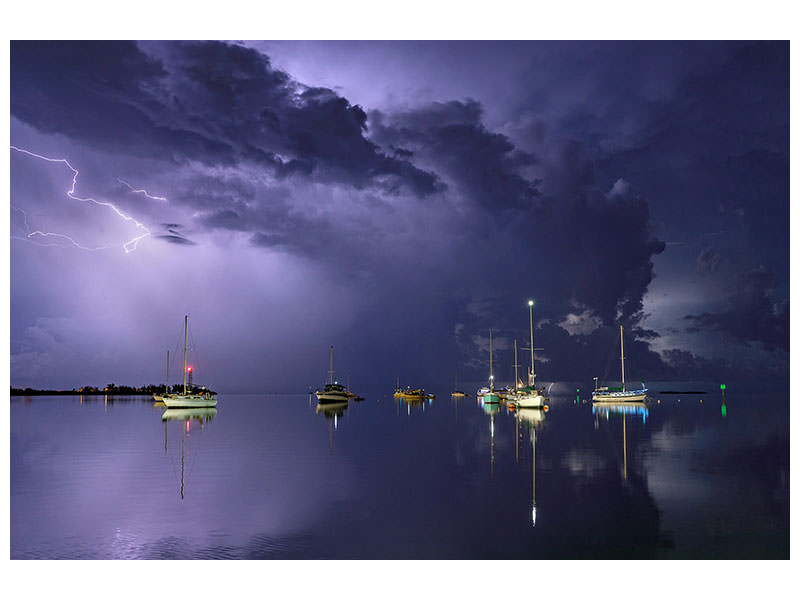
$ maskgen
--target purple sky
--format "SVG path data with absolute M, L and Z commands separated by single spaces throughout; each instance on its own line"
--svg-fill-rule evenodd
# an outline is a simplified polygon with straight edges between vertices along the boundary
M 336 375 L 391 388 L 397 375 L 411 385 L 486 378 L 488 327 L 494 328 L 498 378 L 510 379 L 513 338 L 527 339 L 527 298 L 535 298 L 537 369 L 543 379 L 588 379 L 605 374 L 620 321 L 629 333 L 626 350 L 644 379 L 686 379 L 788 374 L 789 316 L 789 44 L 781 42 L 181 42 L 13 42 L 11 46 L 11 269 L 11 385 L 57 387 L 162 382 L 165 352 L 178 350 L 184 313 L 190 315 L 197 379 L 222 391 L 303 390 L 325 378 L 329 343 L 336 345 Z

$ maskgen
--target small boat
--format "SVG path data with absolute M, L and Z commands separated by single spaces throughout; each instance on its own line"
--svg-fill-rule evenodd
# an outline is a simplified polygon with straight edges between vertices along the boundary
M 642 389 L 632 390 L 626 389 L 625 378 L 625 374 L 623 332 L 623 326 L 620 324 L 620 347 L 621 369 L 621 387 L 611 387 L 609 386 L 597 387 L 598 378 L 594 378 L 595 384 L 595 388 L 592 393 L 592 398 L 593 402 L 641 402 L 645 400 L 648 390 L 642 383 Z
M 403 399 L 407 401 L 420 401 L 434 397 L 433 394 L 426 394 L 423 388 L 418 388 L 416 389 L 396 390 L 395 397 Z
M 185 316 L 184 339 L 184 377 L 182 394 L 171 394 L 165 393 L 162 400 L 168 409 L 175 408 L 205 408 L 216 407 L 217 401 L 213 394 L 209 391 L 191 392 L 187 390 L 187 356 L 188 334 L 188 315 Z
M 455 380 L 455 387 L 454 385 L 455 390 L 451 393 L 451 397 L 455 399 L 465 397 L 466 395 L 464 392 L 459 390 L 458 383 L 458 378 L 456 373 Z
M 325 385 L 323 390 L 316 390 L 315 395 L 320 402 L 346 402 L 348 399 L 348 391 L 339 383 L 334 381 L 333 376 L 334 372 L 333 367 L 333 345 L 331 345 L 329 359 L 330 363 L 329 368 L 329 381 Z
M 500 396 L 494 389 L 493 361 L 492 340 L 492 331 L 490 327 L 489 332 L 489 365 L 490 369 L 489 382 L 489 387 L 484 386 L 478 390 L 478 395 L 481 401 L 485 404 L 492 404 L 500 402 Z

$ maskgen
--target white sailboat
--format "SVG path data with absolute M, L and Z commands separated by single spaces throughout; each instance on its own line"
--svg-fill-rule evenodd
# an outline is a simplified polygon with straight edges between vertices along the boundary
M 604 401 L 615 402 L 640 402 L 644 401 L 647 395 L 647 388 L 642 384 L 642 389 L 632 390 L 627 390 L 625 382 L 625 372 L 623 334 L 623 326 L 620 324 L 620 347 L 621 369 L 621 388 L 605 386 L 597 388 L 597 378 L 595 378 L 595 389 L 592 393 L 592 400 L 596 402 Z
M 184 339 L 184 366 L 183 370 L 184 374 L 183 389 L 183 394 L 165 394 L 162 400 L 168 409 L 177 408 L 203 408 L 216 407 L 217 401 L 215 397 L 210 392 L 206 391 L 199 393 L 191 393 L 187 391 L 187 353 L 188 331 L 188 315 L 185 316 Z
M 490 327 L 489 332 L 489 365 L 490 369 L 489 382 L 489 387 L 484 386 L 478 390 L 478 395 L 484 404 L 489 404 L 500 403 L 500 396 L 495 392 L 494 387 L 493 364 L 492 335 L 492 331 Z
M 514 396 L 514 400 L 518 407 L 525 408 L 541 408 L 545 403 L 545 398 L 541 393 L 536 390 L 535 383 L 534 343 L 532 314 L 533 300 L 528 300 L 530 320 L 530 335 L 531 365 L 528 377 L 528 385 L 517 389 Z
M 330 346 L 329 365 L 329 381 L 325 385 L 323 390 L 316 390 L 315 395 L 320 402 L 347 402 L 348 398 L 347 390 L 340 384 L 334 381 L 333 376 L 334 372 L 333 367 L 333 345 Z

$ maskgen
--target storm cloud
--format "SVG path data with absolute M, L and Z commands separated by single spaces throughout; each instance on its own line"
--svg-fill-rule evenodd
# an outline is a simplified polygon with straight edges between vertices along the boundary
M 358 377 L 393 382 L 398 372 L 436 379 L 462 369 L 461 380 L 485 378 L 488 328 L 494 329 L 499 371 L 509 377 L 513 340 L 527 339 L 527 298 L 535 299 L 536 336 L 544 379 L 603 376 L 622 323 L 633 367 L 641 377 L 679 377 L 705 370 L 732 372 L 745 355 L 788 352 L 788 45 L 780 43 L 481 43 L 479 52 L 466 51 L 470 44 L 383 44 L 409 62 L 403 83 L 433 87 L 433 98 L 407 92 L 378 106 L 361 105 L 333 81 L 301 81 L 253 45 L 213 42 L 120 42 L 14 42 L 11 46 L 12 143 L 50 157 L 67 156 L 80 175 L 75 195 L 113 202 L 150 231 L 124 258 L 76 249 L 51 255 L 26 235 L 36 229 L 66 232 L 80 240 L 132 235 L 130 223 L 63 195 L 72 175 L 65 166 L 12 153 L 12 382 L 27 383 L 60 352 L 75 356 L 70 371 L 89 378 L 93 363 L 112 370 L 114 356 L 96 323 L 78 345 L 69 335 L 97 316 L 96 298 L 107 300 L 102 325 L 130 331 L 141 347 L 125 347 L 128 364 L 153 362 L 155 379 L 162 368 L 151 356 L 161 329 L 191 309 L 219 338 L 213 361 L 226 386 L 281 376 L 296 387 L 324 368 L 328 343 L 337 342 L 337 356 Z M 368 56 L 349 52 L 362 89 L 407 89 L 384 75 Z M 655 285 L 691 290 L 691 305 L 659 306 L 657 316 L 644 309 Z M 415 60 L 431 51 L 487 77 L 445 77 L 436 62 Z M 313 55 L 331 76 L 354 77 L 328 53 L 297 45 L 301 62 Z M 720 339 L 733 341 L 723 357 L 702 352 Z M 53 292 L 55 281 L 79 291 L 66 301 Z M 111 279 L 125 282 L 114 293 L 104 294 Z M 686 344 L 680 348 L 665 346 L 666 335 Z M 203 294 L 181 295 L 183 285 Z

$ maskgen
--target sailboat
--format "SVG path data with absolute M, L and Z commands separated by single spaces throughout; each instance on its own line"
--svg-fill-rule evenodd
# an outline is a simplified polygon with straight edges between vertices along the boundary
M 492 339 L 492 331 L 490 327 L 489 332 L 489 364 L 490 368 L 489 383 L 488 387 L 484 386 L 478 390 L 478 395 L 485 404 L 500 403 L 500 398 L 499 394 L 495 392 L 494 387 L 493 362 Z
M 203 408 L 216 407 L 217 401 L 215 397 L 208 391 L 199 392 L 192 393 L 187 390 L 187 355 L 188 333 L 188 316 L 186 314 L 184 328 L 184 377 L 182 394 L 169 394 L 165 393 L 162 400 L 168 409 L 177 408 Z
M 158 403 L 163 403 L 163 397 L 169 394 L 168 374 L 169 370 L 169 350 L 167 350 L 166 363 L 166 381 L 165 390 L 163 394 L 155 393 L 153 395 L 154 400 Z
M 347 390 L 340 384 L 334 381 L 333 376 L 334 372 L 333 367 L 333 345 L 330 346 L 329 363 L 329 381 L 325 385 L 323 390 L 316 390 L 315 395 L 320 402 L 347 402 L 348 398 Z
M 454 390 L 451 394 L 452 399 L 453 398 L 462 398 L 466 396 L 464 392 L 459 390 L 458 383 L 458 377 L 456 373 L 455 379 L 455 383 Z
M 595 378 L 595 389 L 592 393 L 592 400 L 596 402 L 600 401 L 621 402 L 639 402 L 644 401 L 647 395 L 647 388 L 642 384 L 642 389 L 632 390 L 627 390 L 625 382 L 625 363 L 623 337 L 623 326 L 620 324 L 620 347 L 621 369 L 621 387 L 597 387 L 597 378 Z
M 529 299 L 528 303 L 529 307 L 530 322 L 531 365 L 528 376 L 528 386 L 520 387 L 515 391 L 514 400 L 518 407 L 527 408 L 541 408 L 545 402 L 544 396 L 536 390 L 535 383 L 535 372 L 532 313 L 533 301 Z

